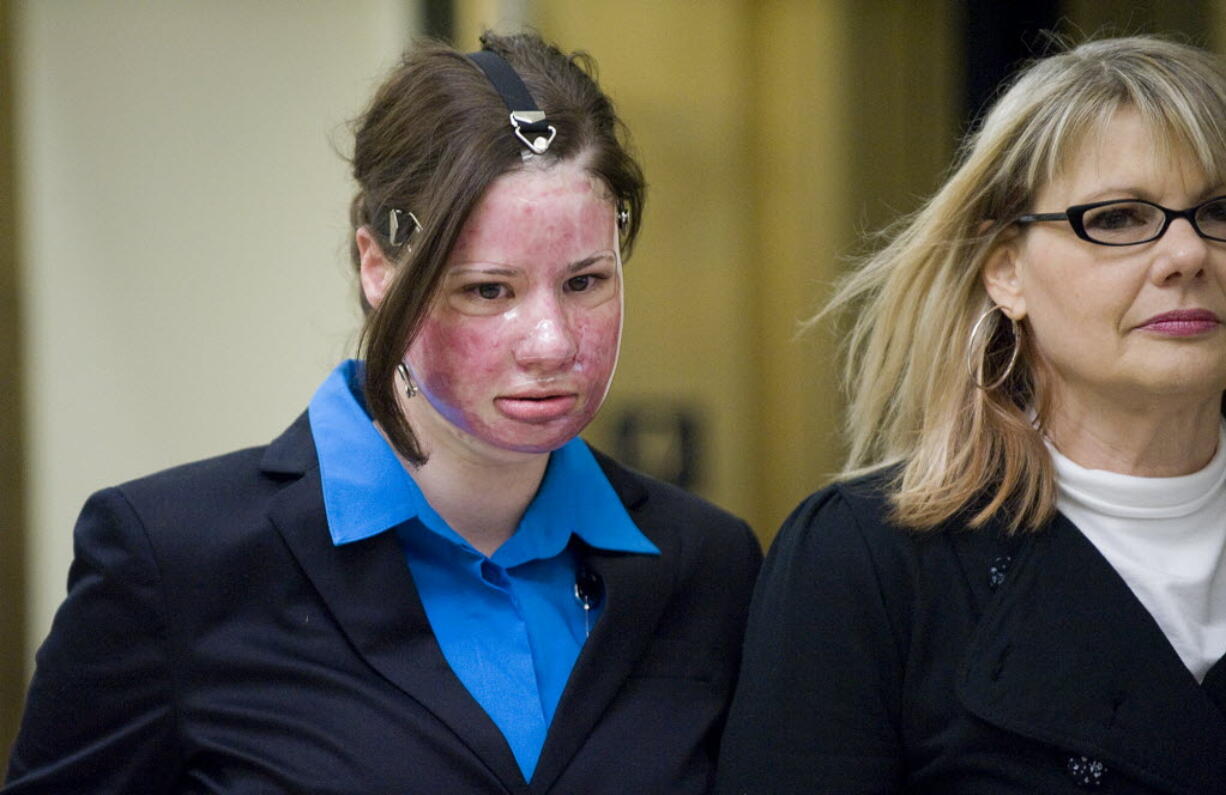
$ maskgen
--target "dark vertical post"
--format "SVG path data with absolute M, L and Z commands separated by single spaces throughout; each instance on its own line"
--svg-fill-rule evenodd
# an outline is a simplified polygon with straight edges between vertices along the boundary
M 0 775 L 7 767 L 9 750 L 16 733 L 25 687 L 24 664 L 25 660 L 24 491 L 21 319 L 18 267 L 16 185 L 14 170 L 14 126 L 12 54 L 14 37 L 11 2 L 0 0 L 0 650 Z
M 455 13 L 453 0 L 424 0 L 421 6 L 423 33 L 428 36 L 450 43 L 455 43 Z
M 1015 3 L 996 0 L 965 0 L 964 31 L 964 47 L 966 71 L 964 116 L 968 130 L 997 95 L 998 87 L 1025 61 L 1043 54 L 1047 45 L 1042 32 L 1055 30 L 1060 18 L 1061 0 L 1029 0 Z

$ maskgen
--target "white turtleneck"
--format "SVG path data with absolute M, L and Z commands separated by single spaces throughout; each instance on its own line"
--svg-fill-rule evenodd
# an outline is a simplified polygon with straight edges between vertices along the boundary
M 1220 428 L 1217 452 L 1204 470 L 1178 477 L 1140 477 L 1080 467 L 1048 443 L 1054 459 L 1059 493 L 1056 507 L 1082 531 L 1126 582 L 1157 623 L 1198 683 L 1226 651 L 1226 422 Z

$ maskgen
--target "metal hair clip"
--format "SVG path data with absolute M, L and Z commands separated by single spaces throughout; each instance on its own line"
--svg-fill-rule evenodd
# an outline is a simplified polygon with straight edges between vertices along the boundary
M 421 231 L 422 227 L 420 222 L 412 212 L 408 212 L 398 209 L 390 209 L 388 213 L 388 230 L 387 235 L 389 242 L 392 246 L 398 246 L 406 242 L 415 234 Z M 408 230 L 400 240 L 399 232 L 403 228 Z M 407 215 L 409 226 L 405 224 L 403 220 Z
M 556 136 L 556 128 L 551 125 L 545 124 L 545 113 L 539 110 L 527 111 L 512 111 L 509 115 L 511 125 L 514 129 L 515 135 L 536 155 L 544 154 Z M 543 132 L 542 128 L 547 129 L 549 134 L 547 139 L 544 135 L 537 135 L 530 140 L 524 135 L 524 131 L 535 132 Z
M 544 154 L 555 139 L 557 132 L 555 127 L 547 123 L 545 114 L 539 107 L 519 75 L 503 57 L 489 49 L 468 54 L 468 58 L 481 70 L 501 97 L 508 110 L 510 123 L 515 135 L 530 151 L 520 153 L 525 157 Z

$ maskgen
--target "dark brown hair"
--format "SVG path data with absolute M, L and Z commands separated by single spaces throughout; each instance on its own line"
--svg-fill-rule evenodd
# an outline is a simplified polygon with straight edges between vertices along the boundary
M 373 308 L 361 297 L 366 316 L 359 349 L 365 362 L 364 391 L 368 410 L 400 454 L 417 466 L 426 460 L 415 434 L 397 404 L 394 391 L 397 368 L 432 305 L 451 250 L 464 223 L 489 186 L 500 176 L 521 167 L 523 146 L 513 133 L 504 101 L 477 66 L 453 47 L 427 40 L 410 49 L 377 91 L 367 110 L 354 122 L 353 174 L 359 188 L 350 205 L 351 234 L 365 225 L 397 272 L 379 307 Z M 487 32 L 480 38 L 483 48 L 498 53 L 515 69 L 557 133 L 544 158 L 557 162 L 582 157 L 585 167 L 607 186 L 616 205 L 629 213 L 621 237 L 622 257 L 628 257 L 639 228 L 645 192 L 642 170 L 627 151 L 626 132 L 611 103 L 595 82 L 595 62 L 585 53 L 566 55 L 534 34 L 500 36 Z M 377 217 L 393 208 L 414 213 L 423 227 L 406 244 L 394 245 L 378 228 Z M 355 242 L 350 249 L 355 269 L 361 266 Z

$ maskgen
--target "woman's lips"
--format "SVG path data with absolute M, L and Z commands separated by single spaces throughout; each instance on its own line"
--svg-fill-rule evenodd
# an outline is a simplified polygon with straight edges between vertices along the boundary
M 562 393 L 543 395 L 512 395 L 495 398 L 495 405 L 503 415 L 515 420 L 533 423 L 545 423 L 569 415 L 577 405 L 578 397 L 575 393 Z
M 1198 310 L 1177 310 L 1152 316 L 1137 327 L 1140 329 L 1167 336 L 1183 337 L 1201 335 L 1220 327 L 1220 320 L 1212 311 L 1196 309 Z

